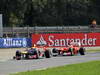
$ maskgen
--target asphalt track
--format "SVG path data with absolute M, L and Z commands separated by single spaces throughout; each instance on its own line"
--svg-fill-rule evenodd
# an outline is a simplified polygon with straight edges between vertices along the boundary
M 79 56 L 81 55 L 75 56 L 65 56 L 61 57 L 63 56 L 49 58 L 39 59 L 35 60 L 37 59 L 31 60 L 14 60 L 10 59 L 5 61 L 0 61 L 0 75 L 8 75 L 12 73 L 20 72 L 24 71 L 37 70 L 44 69 L 52 67 L 60 66 L 70 64 L 72 64 L 84 62 L 95 60 L 100 60 L 100 53 L 86 53 L 86 55 L 84 56 Z

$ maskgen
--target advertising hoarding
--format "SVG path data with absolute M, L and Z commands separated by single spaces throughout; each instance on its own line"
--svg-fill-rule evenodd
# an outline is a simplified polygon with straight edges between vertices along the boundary
M 55 34 L 51 33 L 53 34 L 32 34 L 32 45 L 36 44 L 37 45 L 41 45 L 49 47 L 63 47 L 67 46 L 72 42 L 80 42 L 81 44 L 81 46 L 90 46 L 88 47 L 95 46 L 100 46 L 100 33 L 69 33 L 59 34 Z
M 0 38 L 0 48 L 15 48 L 26 47 L 30 47 L 31 45 L 31 39 L 29 38 Z

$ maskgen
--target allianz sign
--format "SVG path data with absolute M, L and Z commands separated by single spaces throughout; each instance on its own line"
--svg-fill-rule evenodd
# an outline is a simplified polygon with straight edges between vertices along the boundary
M 3 46 L 6 47 L 26 47 L 27 46 L 27 42 L 26 38 L 7 38 L 3 39 Z

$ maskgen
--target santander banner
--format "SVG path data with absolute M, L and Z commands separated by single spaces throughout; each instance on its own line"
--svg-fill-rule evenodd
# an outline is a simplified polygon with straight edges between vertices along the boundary
M 89 47 L 96 46 L 100 46 L 100 33 L 65 33 L 63 34 L 32 34 L 32 45 L 36 44 L 37 45 L 49 47 L 65 47 L 69 45 L 69 43 L 74 42 L 80 42 L 81 46 L 91 46 Z

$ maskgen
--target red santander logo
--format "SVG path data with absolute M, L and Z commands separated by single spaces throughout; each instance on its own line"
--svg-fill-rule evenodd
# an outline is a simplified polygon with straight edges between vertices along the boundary
M 43 46 L 47 45 L 47 43 L 44 39 L 42 35 L 41 36 L 37 42 L 36 41 L 36 45 Z

